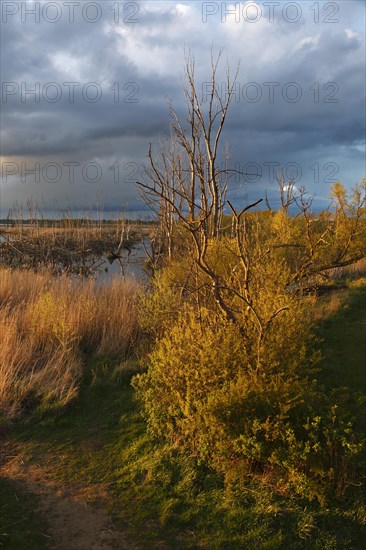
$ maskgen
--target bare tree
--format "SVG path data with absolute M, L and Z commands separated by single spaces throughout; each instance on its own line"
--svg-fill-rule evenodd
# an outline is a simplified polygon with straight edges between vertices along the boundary
M 229 66 L 227 66 L 225 86 L 218 86 L 218 68 L 221 57 L 221 51 L 215 59 L 211 51 L 211 80 L 207 99 L 200 96 L 195 78 L 195 63 L 193 55 L 189 53 L 185 55 L 185 73 L 184 92 L 187 114 L 187 127 L 182 123 L 173 107 L 169 107 L 171 122 L 171 139 L 164 141 L 157 156 L 153 154 L 151 144 L 149 151 L 149 167 L 146 171 L 147 180 L 138 182 L 146 203 L 157 212 L 161 225 L 161 236 L 164 246 L 170 256 L 172 249 L 172 235 L 174 222 L 179 220 L 190 230 L 196 230 L 199 225 L 209 237 L 218 237 L 221 225 L 223 210 L 225 205 L 228 179 L 228 172 L 220 167 L 220 139 L 237 78 L 238 68 L 232 79 Z
M 332 267 L 349 265 L 365 255 L 365 242 L 360 239 L 361 219 L 365 211 L 365 184 L 356 188 L 349 201 L 342 186 L 335 186 L 332 193 L 337 208 L 334 214 L 317 220 L 312 213 L 312 202 L 303 189 L 297 192 L 294 178 L 286 178 L 282 170 L 277 175 L 281 205 L 277 212 L 273 212 L 266 197 L 270 215 L 268 219 L 249 211 L 262 202 L 261 198 L 252 202 L 239 211 L 226 197 L 230 172 L 227 161 L 223 170 L 220 154 L 222 132 L 238 74 L 238 68 L 232 78 L 227 65 L 225 86 L 218 87 L 218 67 L 221 57 L 221 51 L 215 59 L 211 51 L 211 79 L 207 102 L 199 96 L 195 73 L 194 57 L 190 54 L 186 55 L 184 93 L 187 114 L 186 127 L 170 105 L 171 137 L 163 142 L 157 155 L 149 147 L 149 167 L 146 171 L 147 179 L 138 182 L 145 201 L 157 214 L 160 224 L 161 251 L 170 259 L 174 253 L 175 235 L 182 229 L 190 236 L 191 244 L 189 253 L 196 268 L 196 288 L 190 289 L 191 294 L 199 293 L 202 288 L 207 289 L 220 310 L 237 326 L 246 342 L 254 342 L 257 370 L 261 364 L 261 353 L 267 337 L 278 317 L 289 309 L 291 289 L 298 290 L 315 275 L 323 274 Z M 227 264 L 224 271 L 218 268 L 211 251 L 222 242 L 227 251 Z M 222 217 L 225 204 L 230 208 L 232 215 L 232 229 L 230 239 L 222 234 Z M 279 287 L 274 291 L 267 301 L 262 298 L 269 284 Z M 298 208 L 295 216 L 290 215 L 291 208 Z M 275 281 L 281 271 L 280 282 Z

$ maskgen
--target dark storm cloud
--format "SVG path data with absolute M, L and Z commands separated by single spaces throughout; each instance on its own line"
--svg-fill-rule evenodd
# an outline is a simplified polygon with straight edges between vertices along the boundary
M 264 17 L 254 25 L 243 20 L 241 3 L 237 23 L 230 17 L 222 24 L 220 13 L 222 2 L 217 3 L 218 13 L 203 22 L 201 2 L 136 2 L 136 23 L 127 23 L 128 15 L 121 4 L 120 22 L 116 25 L 111 7 L 115 2 L 99 2 L 103 15 L 96 24 L 87 23 L 77 9 L 73 24 L 64 17 L 53 25 L 46 21 L 22 23 L 18 16 L 8 17 L 1 30 L 2 83 L 8 83 L 8 95 L 2 103 L 2 160 L 20 165 L 22 161 L 33 166 L 35 162 L 98 162 L 103 169 L 101 180 L 70 183 L 65 172 L 55 186 L 46 181 L 32 182 L 27 186 L 20 182 L 20 171 L 2 180 L 2 209 L 9 208 L 16 198 L 25 202 L 30 194 L 43 197 L 46 202 L 71 197 L 76 205 L 102 192 L 108 206 L 127 200 L 135 207 L 138 203 L 136 190 L 130 179 L 117 183 L 108 168 L 117 161 L 122 167 L 133 161 L 139 167 L 145 162 L 149 142 L 157 144 L 160 136 L 168 131 L 167 98 L 172 101 L 181 117 L 185 117 L 181 91 L 184 47 L 191 48 L 197 54 L 197 87 L 204 89 L 209 78 L 209 47 L 223 48 L 234 73 L 237 60 L 241 59 L 238 81 L 238 95 L 232 105 L 224 136 L 231 144 L 233 164 L 257 163 L 262 170 L 261 183 L 269 183 L 268 163 L 297 163 L 301 169 L 302 181 L 322 196 L 327 194 L 333 162 L 339 165 L 337 175 L 351 185 L 365 175 L 365 84 L 364 35 L 365 5 L 361 2 L 338 2 L 337 22 L 325 24 L 322 11 L 319 22 L 314 21 L 314 14 L 302 3 L 302 19 L 291 25 L 281 14 L 286 2 L 282 3 L 272 24 Z M 95 92 L 91 83 L 100 88 L 103 95 L 94 103 L 83 91 Z M 57 102 L 49 100 L 55 90 L 49 83 L 56 83 L 63 93 Z M 40 87 L 39 103 L 29 92 L 37 83 Z M 74 101 L 70 101 L 70 82 L 80 84 L 74 87 Z M 253 93 L 259 90 L 261 97 L 253 102 Z M 292 100 L 300 89 L 301 94 L 297 101 Z M 273 86 L 271 99 L 268 82 Z

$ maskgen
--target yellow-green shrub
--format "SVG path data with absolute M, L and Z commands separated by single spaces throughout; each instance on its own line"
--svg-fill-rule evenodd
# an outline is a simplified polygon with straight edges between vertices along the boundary
M 240 489 L 253 475 L 283 491 L 292 491 L 306 498 L 322 500 L 330 487 L 345 481 L 362 451 L 363 442 L 354 429 L 352 420 L 344 417 L 344 407 L 334 408 L 335 401 L 325 396 L 303 367 L 307 360 L 305 350 L 295 356 L 296 344 L 301 351 L 305 343 L 292 343 L 291 351 L 279 353 L 285 349 L 287 336 L 293 332 L 293 326 L 288 331 L 289 319 L 282 317 L 283 327 L 279 324 L 272 345 L 278 347 L 276 368 L 273 367 L 274 350 L 269 349 L 267 358 L 263 354 L 263 365 L 259 371 L 252 363 L 239 329 L 222 315 L 203 308 L 197 310 L 186 304 L 164 335 L 157 340 L 149 359 L 148 372 L 134 377 L 133 384 L 141 401 L 150 432 L 155 436 L 168 440 L 172 446 L 179 446 L 198 462 L 206 464 L 224 477 L 228 485 L 234 484 Z M 337 467 L 332 467 L 333 454 L 337 454 Z M 301 338 L 306 334 L 304 329 L 298 334 Z
M 149 426 L 153 433 L 172 439 L 183 437 L 190 441 L 195 426 L 192 422 L 202 401 L 206 400 L 212 391 L 218 388 L 225 387 L 243 365 L 245 354 L 242 341 L 236 328 L 220 315 L 213 315 L 207 310 L 203 309 L 197 314 L 190 306 L 185 306 L 177 321 L 160 340 L 150 356 L 150 366 L 147 373 L 137 376 L 133 381 L 144 404 Z

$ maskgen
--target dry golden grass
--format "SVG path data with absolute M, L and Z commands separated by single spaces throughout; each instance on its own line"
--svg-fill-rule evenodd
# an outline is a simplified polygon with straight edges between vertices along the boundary
M 366 275 L 366 257 L 350 265 L 344 267 L 332 269 L 329 273 L 334 279 L 340 279 L 344 278 L 353 280 L 358 279 Z
M 327 296 L 318 297 L 314 298 L 311 306 L 312 316 L 314 322 L 320 322 L 329 318 L 335 315 L 339 311 L 346 300 L 347 296 L 347 290 L 340 290 L 333 292 Z
M 348 293 L 347 289 L 332 291 L 329 295 L 318 297 L 313 297 L 311 306 L 313 319 L 316 322 L 320 322 L 333 316 L 339 312 L 347 299 Z M 348 288 L 356 288 L 365 284 L 366 277 L 366 257 L 353 264 L 336 270 L 333 270 L 332 275 L 335 279 L 348 279 Z
M 0 232 L 6 237 L 11 236 L 17 240 L 28 239 L 37 239 L 48 244 L 53 244 L 68 243 L 72 242 L 76 243 L 81 247 L 87 246 L 92 242 L 96 240 L 109 240 L 116 241 L 118 245 L 122 231 L 127 239 L 132 236 L 135 237 L 137 233 L 141 233 L 141 228 L 136 224 L 132 224 L 119 220 L 120 221 L 108 224 L 89 224 L 85 223 L 65 225 L 59 226 L 57 221 L 54 225 L 47 226 L 37 225 L 24 225 L 20 224 L 9 227 L 3 227 Z
M 83 359 L 86 353 L 98 353 L 125 357 L 136 342 L 139 332 L 136 314 L 136 304 L 138 285 L 134 280 L 117 280 L 107 286 L 96 286 L 94 281 L 73 280 L 66 277 L 55 278 L 46 273 L 36 274 L 30 271 L 12 271 L 8 269 L 0 269 L 0 332 L 1 336 L 0 359 L 0 419 L 14 417 L 32 399 L 65 404 L 75 395 L 82 372 Z

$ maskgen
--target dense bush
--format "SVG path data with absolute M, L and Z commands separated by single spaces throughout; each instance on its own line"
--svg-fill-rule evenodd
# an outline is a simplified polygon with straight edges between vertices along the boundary
M 151 300 L 151 309 L 145 308 L 146 320 L 150 311 L 170 311 L 165 317 L 165 330 L 156 335 L 147 372 L 136 377 L 133 382 L 143 406 L 145 416 L 151 433 L 184 450 L 199 463 L 208 465 L 223 476 L 228 486 L 234 484 L 240 488 L 256 477 L 282 491 L 294 492 L 306 498 L 322 500 L 330 489 L 343 490 L 356 473 L 355 467 L 360 464 L 363 442 L 354 427 L 354 418 L 343 411 L 351 410 L 345 403 L 345 396 L 326 396 L 315 380 L 315 369 L 319 355 L 312 351 L 312 334 L 308 302 L 280 289 L 273 281 L 262 289 L 262 308 L 271 307 L 271 300 L 288 308 L 272 324 L 262 345 L 260 365 L 257 361 L 256 335 L 249 322 L 245 339 L 238 327 L 217 310 L 196 305 L 193 300 L 177 301 L 176 280 L 172 295 L 161 290 L 173 281 L 172 272 L 177 273 L 176 265 L 172 271 L 167 267 L 159 280 L 156 293 L 153 288 L 143 301 L 145 306 Z

